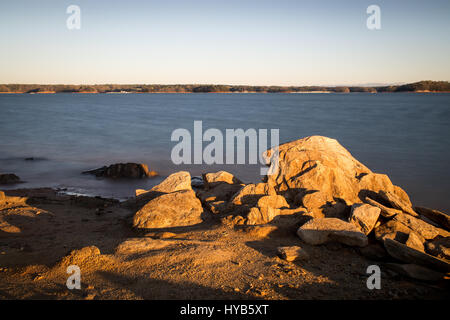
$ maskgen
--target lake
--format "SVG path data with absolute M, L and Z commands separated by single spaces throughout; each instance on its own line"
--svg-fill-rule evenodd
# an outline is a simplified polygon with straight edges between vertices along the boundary
M 281 143 L 313 135 L 323 135 L 337 139 L 356 158 L 376 173 L 387 173 L 392 181 L 406 190 L 415 205 L 422 205 L 446 211 L 450 210 L 450 171 L 448 167 L 450 155 L 450 94 L 443 93 L 349 94 L 215 94 L 204 94 L 20 94 L 0 94 L 0 173 L 16 173 L 26 183 L 1 188 L 55 187 L 78 193 L 120 198 L 132 197 L 136 188 L 149 188 L 174 171 L 187 170 L 194 176 L 205 172 L 223 169 L 231 172 L 245 182 L 260 181 L 259 165 L 174 165 L 171 160 L 171 151 L 176 142 L 171 142 L 171 133 L 178 128 L 185 128 L 192 131 L 194 120 L 203 120 L 203 129 L 216 128 L 221 130 L 238 128 L 279 129 Z M 144 181 L 126 180 L 112 181 L 81 174 L 82 171 L 118 162 L 142 162 L 160 173 L 161 177 Z M 25 161 L 32 156 L 34 161 Z

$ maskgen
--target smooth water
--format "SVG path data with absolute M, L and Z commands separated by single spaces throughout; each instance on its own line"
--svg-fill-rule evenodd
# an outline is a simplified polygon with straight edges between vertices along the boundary
M 0 172 L 7 173 L 12 172 L 20 176 L 26 183 L 6 188 L 40 187 L 45 186 L 64 188 L 76 192 L 122 198 L 132 196 L 136 188 L 149 188 L 171 172 L 186 169 L 193 175 L 224 168 L 247 182 L 258 181 L 260 165 L 222 165 L 211 167 L 203 165 L 176 166 L 170 160 L 171 149 L 177 143 L 170 141 L 172 130 L 184 127 L 192 132 L 194 120 L 203 120 L 203 129 L 216 128 L 223 130 L 227 128 L 280 128 L 280 143 L 312 135 L 322 135 L 335 138 L 359 160 L 375 172 L 388 174 L 393 182 L 407 190 L 414 204 L 445 210 L 450 209 L 450 171 L 448 167 L 450 155 L 450 94 L 407 93 L 403 94 L 352 94 L 54 94 L 48 95 L 0 94 Z M 145 162 L 163 177 L 144 181 L 125 180 L 113 181 L 80 174 L 85 170 L 117 162 Z M 35 161 L 24 161 L 32 156 Z

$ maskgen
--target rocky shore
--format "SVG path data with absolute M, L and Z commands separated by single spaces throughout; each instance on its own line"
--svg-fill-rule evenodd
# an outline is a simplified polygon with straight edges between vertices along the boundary
M 20 189 L 0 192 L 0 299 L 7 299 L 231 299 L 448 299 L 450 267 L 450 216 L 443 212 L 423 207 L 415 207 L 405 191 L 392 183 L 387 175 L 373 172 L 357 160 L 334 139 L 318 136 L 312 136 L 281 145 L 279 149 L 279 165 L 261 183 L 247 184 L 226 171 L 204 173 L 201 180 L 184 171 L 174 173 L 150 190 L 136 190 L 136 197 L 123 202 L 110 199 L 62 195 L 51 189 Z M 92 173 L 99 176 L 131 174 L 136 177 L 153 176 L 146 167 L 129 165 L 120 167 L 105 167 Z M 79 265 L 82 276 L 82 290 L 70 290 L 65 286 L 68 275 L 65 271 L 69 265 Z M 378 265 L 381 271 L 381 288 L 370 290 L 367 286 L 367 267 Z M 263 155 L 269 165 L 274 154 L 273 149 Z

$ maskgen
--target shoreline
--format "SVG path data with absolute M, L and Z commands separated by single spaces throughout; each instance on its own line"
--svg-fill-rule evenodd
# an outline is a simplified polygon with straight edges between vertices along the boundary
M 449 299 L 450 257 L 448 253 L 450 234 L 450 216 L 437 210 L 413 206 L 406 191 L 392 183 L 387 175 L 374 173 L 350 155 L 336 140 L 320 136 L 312 136 L 280 145 L 280 175 L 267 176 L 261 183 L 245 183 L 227 171 L 207 172 L 200 181 L 185 171 L 174 172 L 149 190 L 136 190 L 136 196 L 122 202 L 115 199 L 64 194 L 50 188 L 19 189 L 0 192 L 0 299 L 266 299 L 270 300 L 325 299 Z M 374 264 L 382 268 L 382 288 L 370 291 L 366 285 L 367 267 Z M 81 290 L 66 289 L 67 267 L 77 265 L 82 273 Z M 322 164 L 311 166 L 311 161 Z

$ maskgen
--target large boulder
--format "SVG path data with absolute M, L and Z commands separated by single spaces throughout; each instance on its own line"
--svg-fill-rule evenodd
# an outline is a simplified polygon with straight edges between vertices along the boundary
M 336 218 L 323 218 L 321 219 L 313 219 L 304 224 L 298 229 L 297 234 L 302 240 L 309 244 L 316 245 L 324 244 L 324 243 L 336 241 L 351 246 L 356 246 L 363 247 L 368 245 L 368 237 L 358 229 L 354 224 L 346 222 Z
M 195 192 L 191 190 L 183 190 L 161 195 L 151 200 L 139 210 L 135 214 L 133 218 L 133 227 L 138 229 L 161 228 L 169 227 L 188 226 L 198 224 L 202 222 L 202 217 L 203 209 L 200 200 L 195 196 Z
M 19 183 L 21 182 L 20 178 L 16 175 L 11 173 L 7 174 L 0 174 L 0 184 L 14 184 Z
M 398 197 L 404 204 L 412 206 L 407 194 L 400 188 L 394 185 L 386 175 L 374 173 L 351 155 L 337 140 L 320 136 L 313 136 L 280 145 L 278 154 L 279 156 L 278 167 L 272 157 L 276 156 L 275 148 L 269 149 L 263 155 L 267 164 L 272 166 L 270 170 L 273 174 L 267 176 L 267 182 L 275 187 L 278 192 L 287 193 L 290 198 L 305 196 L 316 191 L 320 191 L 322 200 L 317 205 L 321 207 L 324 202 L 331 204 L 339 199 L 344 201 L 349 205 L 360 202 L 368 194 L 378 194 L 381 190 L 390 192 Z
M 159 174 L 154 171 L 149 171 L 147 164 L 129 163 L 118 163 L 114 164 L 100 168 L 83 172 L 85 174 L 92 174 L 97 177 L 120 178 L 145 178 L 155 176 Z

